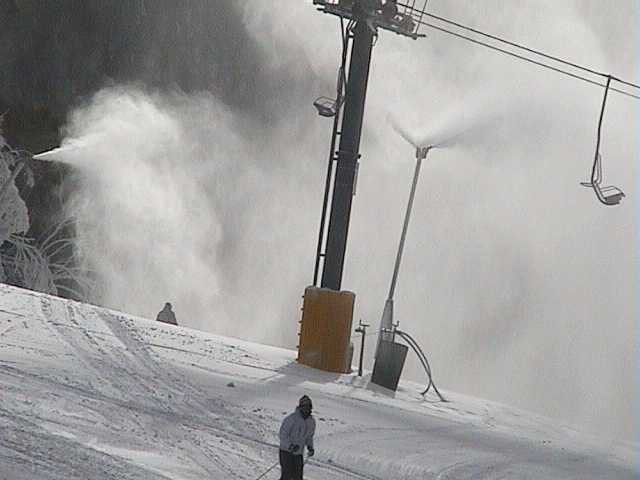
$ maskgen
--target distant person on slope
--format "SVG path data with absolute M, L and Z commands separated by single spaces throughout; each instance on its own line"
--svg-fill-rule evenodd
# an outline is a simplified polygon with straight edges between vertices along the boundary
M 295 411 L 289 415 L 284 419 L 279 432 L 280 445 L 279 456 L 279 460 L 281 468 L 281 475 L 280 480 L 303 480 L 303 465 L 304 467 L 303 451 L 306 445 L 309 457 L 314 455 L 313 439 L 316 425 L 315 420 L 312 416 L 312 404 L 311 399 L 305 395 L 299 399 L 299 404 Z
M 172 307 L 171 303 L 167 302 L 164 307 L 157 315 L 156 320 L 160 322 L 171 324 L 177 326 L 177 321 L 174 312 L 172 311 Z

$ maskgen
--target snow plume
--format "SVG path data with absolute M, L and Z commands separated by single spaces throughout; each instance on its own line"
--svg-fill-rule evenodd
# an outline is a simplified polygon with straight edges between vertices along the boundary
M 393 130 L 389 117 L 418 141 L 464 130 L 465 115 L 482 129 L 454 148 L 433 151 L 424 163 L 396 292 L 395 319 L 423 345 L 440 386 L 533 409 L 587 429 L 628 438 L 635 434 L 634 416 L 636 349 L 635 320 L 637 313 L 635 256 L 636 197 L 637 107 L 632 99 L 610 94 L 602 147 L 606 180 L 623 188 L 629 201 L 615 208 L 605 208 L 579 183 L 589 177 L 602 90 L 429 29 L 426 38 L 415 42 L 383 31 L 374 49 L 367 99 L 357 194 L 353 204 L 343 285 L 357 294 L 356 317 L 378 326 L 390 280 L 415 159 L 413 148 Z M 429 2 L 432 12 L 635 81 L 638 51 L 627 34 L 637 28 L 638 10 L 636 2 L 575 1 L 562 3 L 547 1 L 509 3 L 495 2 Z M 276 37 L 275 61 L 288 62 L 293 71 L 303 62 L 313 63 L 313 71 L 334 82 L 340 49 L 337 22 L 332 17 L 315 12 L 308 2 L 288 6 L 285 13 L 254 1 L 246 18 L 260 39 Z M 415 379 L 424 377 L 413 358 L 406 373 Z
M 391 114 L 387 117 L 392 128 L 406 141 L 414 147 L 432 146 L 440 148 L 446 148 L 466 146 L 471 146 L 479 143 L 491 133 L 491 127 L 497 127 L 496 120 L 501 112 L 495 111 L 493 104 L 488 97 L 484 98 L 472 97 L 458 102 L 444 111 L 434 115 L 430 112 L 415 112 L 421 114 L 422 118 L 415 120 L 415 124 L 408 125 L 400 118 L 396 118 Z
M 166 301 L 175 301 L 178 314 L 185 303 L 197 307 L 203 299 L 210 299 L 219 294 L 217 274 L 201 258 L 215 258 L 215 249 L 221 238 L 220 224 L 215 212 L 207 207 L 205 185 L 199 183 L 193 169 L 203 170 L 197 163 L 198 152 L 193 151 L 185 124 L 174 114 L 175 108 L 157 97 L 149 96 L 137 90 L 116 89 L 100 92 L 87 107 L 74 112 L 67 128 L 67 134 L 61 148 L 40 157 L 56 159 L 76 166 L 78 170 L 78 189 L 70 212 L 77 220 L 77 233 L 81 254 L 90 270 L 95 271 L 103 290 L 95 300 L 115 308 L 129 309 L 138 314 L 150 316 Z M 196 284 L 207 286 L 207 296 L 193 288 Z
M 61 148 L 44 155 L 77 166 L 77 193 L 69 208 L 77 223 L 77 240 L 86 266 L 95 273 L 102 288 L 94 300 L 99 303 L 147 317 L 153 317 L 166 301 L 172 302 L 181 325 L 278 343 L 285 337 L 289 343 L 295 339 L 298 311 L 298 289 L 284 294 L 287 286 L 305 284 L 298 272 L 310 273 L 309 266 L 298 262 L 285 263 L 285 257 L 296 251 L 295 244 L 285 253 L 283 238 L 298 231 L 303 246 L 307 234 L 300 230 L 310 226 L 290 216 L 289 207 L 303 182 L 293 184 L 296 192 L 275 186 L 271 169 L 265 166 L 277 155 L 276 146 L 251 126 L 251 120 L 241 121 L 209 94 L 194 95 L 146 93 L 140 89 L 123 87 L 105 90 L 97 94 L 90 103 L 72 113 Z M 281 322 L 289 326 L 288 336 L 279 327 Z M 276 171 L 285 165 L 287 156 L 282 154 L 282 165 L 273 167 Z M 245 140 L 250 131 L 252 142 Z

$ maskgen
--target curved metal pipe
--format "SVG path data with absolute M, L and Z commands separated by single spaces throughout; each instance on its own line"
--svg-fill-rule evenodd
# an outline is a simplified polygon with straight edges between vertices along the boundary
M 431 386 L 433 386 L 434 390 L 442 402 L 446 402 L 447 401 L 442 395 L 437 388 L 433 379 L 430 366 L 427 358 L 420 346 L 412 336 L 405 332 L 397 329 L 395 329 L 395 333 L 396 333 L 412 347 L 420 359 L 427 374 L 429 381 L 427 388 L 421 393 L 424 395 L 427 393 Z

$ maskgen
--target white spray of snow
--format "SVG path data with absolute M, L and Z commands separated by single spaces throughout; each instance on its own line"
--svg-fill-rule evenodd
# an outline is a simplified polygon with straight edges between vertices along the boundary
M 392 128 L 406 141 L 414 147 L 431 146 L 442 148 L 469 146 L 480 143 L 485 138 L 491 134 L 491 127 L 496 127 L 498 115 L 503 115 L 507 112 L 498 112 L 495 106 L 500 104 L 485 96 L 478 95 L 473 97 L 464 99 L 441 111 L 435 113 L 431 112 L 415 110 L 422 118 L 414 124 L 406 124 L 402 117 L 398 118 L 398 112 L 390 113 L 387 118 Z
M 74 139 L 65 138 L 60 147 L 56 148 L 34 155 L 33 159 L 44 161 L 56 161 L 78 166 L 83 164 L 82 158 L 92 146 L 105 141 L 102 134 L 98 135 L 94 135 L 90 138 Z
M 213 166 L 203 163 L 203 151 L 195 142 L 179 109 L 168 102 L 135 90 L 114 89 L 98 94 L 90 106 L 74 113 L 67 127 L 67 135 L 62 147 L 39 157 L 60 160 L 77 167 L 79 188 L 70 207 L 70 213 L 76 218 L 80 251 L 87 267 L 96 273 L 103 288 L 95 300 L 108 305 L 122 307 L 152 318 L 165 301 L 173 301 L 181 321 L 189 323 L 195 316 L 202 325 L 221 314 L 221 309 L 208 310 L 219 294 L 219 280 L 215 269 L 216 249 L 221 239 L 221 228 L 216 211 L 207 199 L 207 184 L 198 180 L 204 175 L 215 175 Z M 213 141 L 207 147 L 225 157 L 232 152 Z M 215 131 L 232 143 L 234 134 L 221 127 Z M 229 114 L 220 108 L 217 113 L 220 119 Z
M 297 151 L 282 152 L 282 144 L 251 127 L 251 120 L 234 115 L 211 95 L 158 94 L 127 87 L 103 90 L 70 117 L 62 147 L 43 156 L 77 166 L 77 193 L 68 210 L 78 220 L 77 237 L 85 265 L 96 273 L 103 291 L 97 292 L 93 301 L 152 318 L 167 300 L 173 303 L 179 324 L 277 343 L 283 337 L 282 330 L 273 326 L 284 325 L 293 340 L 297 332 L 298 299 L 297 285 L 304 285 L 312 264 L 300 261 L 313 238 L 315 218 L 301 221 L 291 212 L 316 199 L 308 194 L 321 186 L 304 187 L 309 178 L 279 186 L 286 163 L 294 162 Z M 289 234 L 302 241 L 287 249 Z M 306 188 L 308 197 L 299 193 Z

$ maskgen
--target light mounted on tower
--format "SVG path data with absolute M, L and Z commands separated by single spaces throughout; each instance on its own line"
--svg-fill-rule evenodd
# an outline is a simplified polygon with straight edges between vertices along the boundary
M 406 0 L 406 4 L 394 0 L 313 0 L 313 4 L 320 6 L 319 11 L 351 20 L 366 20 L 367 24 L 375 31 L 378 27 L 415 39 L 426 36 L 418 32 L 426 9 L 428 0 Z M 421 7 L 415 5 L 420 3 Z

